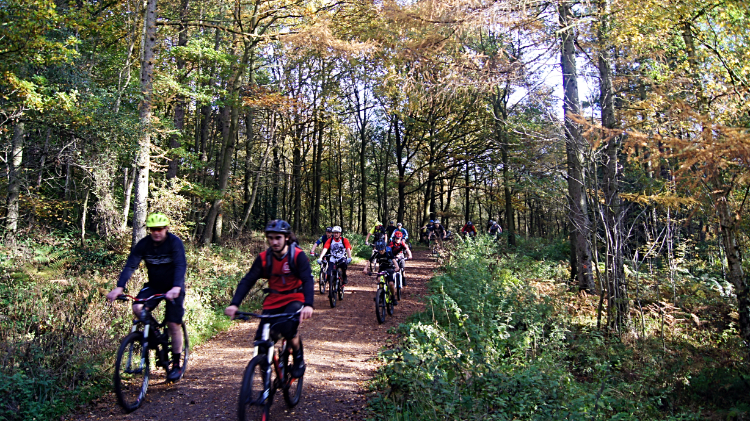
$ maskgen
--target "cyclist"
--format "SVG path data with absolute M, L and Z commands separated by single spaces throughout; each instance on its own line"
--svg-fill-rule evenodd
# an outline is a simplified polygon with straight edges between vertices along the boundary
M 469 221 L 461 228 L 461 233 L 468 237 L 474 237 L 478 234 L 476 228 L 471 221 Z
M 405 260 L 412 259 L 412 254 L 410 249 L 408 245 L 403 238 L 403 234 L 399 231 L 395 231 L 394 234 L 394 239 L 388 245 L 392 250 L 394 255 L 397 257 L 398 267 L 401 269 L 405 269 Z M 406 281 L 404 278 L 402 281 L 403 286 L 406 286 Z
M 304 360 L 303 349 L 297 332 L 300 321 L 313 317 L 314 283 L 307 255 L 296 244 L 297 239 L 287 221 L 275 219 L 268 222 L 265 228 L 265 233 L 269 248 L 256 257 L 250 269 L 239 283 L 230 304 L 223 313 L 233 319 L 240 304 L 259 278 L 267 278 L 269 288 L 264 290 L 267 294 L 263 303 L 263 314 L 270 315 L 297 312 L 301 307 L 300 320 L 290 320 L 276 325 L 272 333 L 278 337 L 283 336 L 293 348 L 294 363 L 292 369 L 292 376 L 298 378 L 303 375 L 306 367 Z M 256 333 L 255 339 L 259 340 L 262 334 L 261 327 Z
M 403 239 L 405 242 L 408 241 L 409 237 L 408 231 L 404 228 L 403 227 L 403 223 L 399 222 L 396 229 L 390 237 L 390 239 L 392 242 L 397 232 L 401 232 L 402 234 Z
M 314 256 L 315 255 L 315 251 L 318 245 L 323 244 L 325 244 L 332 236 L 332 227 L 327 227 L 324 235 L 323 235 L 314 243 L 312 249 L 311 247 L 310 255 Z
M 393 233 L 398 228 L 394 225 L 395 223 L 394 221 L 390 221 L 388 226 L 386 228 L 386 238 L 389 239 L 391 238 Z
M 421 237 L 422 241 L 426 244 L 429 244 L 429 240 L 432 235 L 432 234 L 434 227 L 434 220 L 431 219 L 425 226 L 421 227 L 422 236 Z
M 380 221 L 377 221 L 371 230 L 369 231 L 365 241 L 367 245 L 373 245 L 375 243 L 384 239 L 386 233 L 386 229 Z M 371 236 L 374 238 L 372 243 L 369 242 Z
M 118 297 L 123 294 L 125 286 L 132 275 L 138 268 L 141 261 L 145 261 L 148 275 L 148 281 L 139 292 L 136 298 L 141 299 L 157 294 L 165 294 L 167 299 L 165 317 L 172 342 L 173 363 L 167 375 L 168 381 L 177 381 L 181 378 L 182 370 L 180 366 L 180 360 L 183 346 L 182 325 L 184 313 L 184 308 L 186 261 L 184 245 L 180 239 L 169 231 L 169 220 L 163 213 L 150 213 L 146 220 L 146 226 L 151 233 L 139 241 L 131 251 L 118 280 L 116 288 L 109 292 L 106 297 L 109 302 L 113 302 Z M 133 314 L 139 318 L 143 304 L 137 303 L 132 306 Z M 152 309 L 158 306 L 160 299 L 146 301 L 147 306 Z
M 348 281 L 346 270 L 352 259 L 352 255 L 351 254 L 352 248 L 348 239 L 342 237 L 342 229 L 339 225 L 332 228 L 333 237 L 326 242 L 317 263 L 321 264 L 329 250 L 330 252 L 329 262 L 337 262 L 338 267 L 341 271 L 342 275 L 342 284 L 346 285 Z M 334 265 L 328 265 L 327 275 L 328 277 L 332 276 Z
M 443 241 L 446 237 L 446 232 L 445 227 L 441 225 L 440 220 L 435 220 L 433 225 L 433 229 L 431 234 L 437 242 L 439 249 L 443 249 Z
M 389 289 L 393 297 L 395 297 L 395 288 L 394 275 L 396 270 L 399 266 L 392 249 L 386 245 L 385 241 L 377 241 L 374 245 L 373 255 L 363 270 L 363 273 L 367 274 L 371 274 L 371 265 L 374 260 L 378 264 L 379 270 L 387 272 L 386 278 Z M 393 306 L 397 305 L 395 298 L 393 301 Z
M 502 229 L 498 222 L 493 221 L 495 220 L 490 220 L 490 226 L 487 233 L 496 238 L 494 239 L 496 240 L 498 239 L 500 234 L 502 234 Z

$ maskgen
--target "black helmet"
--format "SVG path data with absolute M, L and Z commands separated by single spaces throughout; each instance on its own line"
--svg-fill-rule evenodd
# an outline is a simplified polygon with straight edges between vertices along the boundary
M 325 232 L 327 233 L 332 232 L 332 227 L 327 227 Z
M 375 249 L 378 251 L 382 251 L 386 249 L 386 243 L 383 241 L 377 241 L 375 244 Z
M 291 232 L 291 227 L 285 220 L 276 219 L 268 222 L 265 228 L 265 233 L 271 232 L 275 233 L 290 234 Z
M 390 221 L 389 223 L 390 225 L 394 225 L 396 223 L 394 221 Z

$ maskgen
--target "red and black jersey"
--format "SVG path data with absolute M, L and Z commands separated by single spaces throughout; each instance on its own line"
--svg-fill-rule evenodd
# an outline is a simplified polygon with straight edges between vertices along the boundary
M 266 250 L 257 256 L 247 274 L 241 280 L 234 294 L 231 304 L 239 306 L 243 299 L 256 283 L 259 278 L 268 278 L 270 292 L 266 297 L 263 303 L 263 309 L 275 309 L 283 307 L 292 302 L 298 301 L 302 302 L 307 306 L 313 306 L 314 300 L 314 281 L 312 277 L 309 259 L 301 249 L 297 248 L 295 254 L 295 260 L 296 274 L 291 269 L 289 263 L 290 253 L 288 252 L 281 258 L 276 257 L 273 253 Z M 265 265 L 267 257 L 267 253 L 271 253 L 271 272 L 266 274 Z
M 392 241 L 388 246 L 392 249 L 394 255 L 397 256 L 402 253 L 406 251 L 407 247 L 405 243 L 402 241 L 401 243 L 397 244 L 396 243 Z

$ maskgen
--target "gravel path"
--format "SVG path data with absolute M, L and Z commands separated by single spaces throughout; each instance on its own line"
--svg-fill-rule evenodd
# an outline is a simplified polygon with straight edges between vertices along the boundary
M 300 324 L 300 331 L 304 342 L 307 367 L 302 399 L 294 409 L 288 411 L 280 392 L 276 394 L 271 412 L 272 420 L 364 420 L 367 393 L 366 386 L 378 366 L 377 353 L 394 336 L 387 331 L 405 320 L 408 315 L 423 309 L 421 298 L 426 292 L 425 286 L 432 273 L 434 262 L 423 252 L 416 252 L 413 260 L 407 262 L 407 286 L 393 317 L 389 316 L 384 324 L 378 325 L 375 315 L 373 299 L 376 286 L 375 278 L 362 274 L 363 265 L 353 265 L 348 271 L 349 279 L 344 298 L 335 309 L 330 308 L 326 295 L 318 295 L 316 286 L 315 310 L 313 318 Z M 66 420 L 167 420 L 235 420 L 239 387 L 243 371 L 252 354 L 252 339 L 258 322 L 236 324 L 191 352 L 189 368 L 183 380 L 175 384 L 163 383 L 163 375 L 151 382 L 146 400 L 142 407 L 130 414 L 125 414 L 117 404 L 115 396 L 110 392 Z

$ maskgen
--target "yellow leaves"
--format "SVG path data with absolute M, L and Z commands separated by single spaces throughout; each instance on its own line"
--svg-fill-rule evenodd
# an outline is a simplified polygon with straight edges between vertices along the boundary
M 699 202 L 692 197 L 686 197 L 678 196 L 670 192 L 665 192 L 659 194 L 651 195 L 643 193 L 621 193 L 619 197 L 631 202 L 646 206 L 659 206 L 671 208 L 676 208 L 684 206 L 693 206 L 698 204 Z

